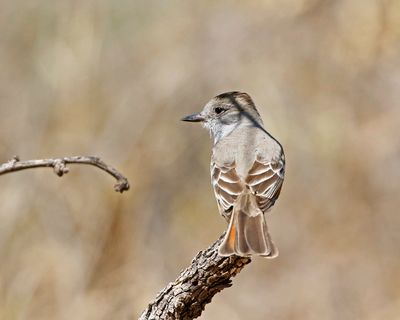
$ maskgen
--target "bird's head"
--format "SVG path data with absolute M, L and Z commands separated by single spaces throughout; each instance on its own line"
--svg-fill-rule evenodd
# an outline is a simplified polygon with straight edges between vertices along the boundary
M 242 124 L 248 124 L 258 126 L 263 125 L 259 114 L 252 100 L 248 94 L 235 91 L 231 92 L 223 93 L 211 99 L 204 107 L 202 111 L 185 117 L 181 119 L 182 121 L 193 122 L 201 122 L 204 127 L 208 129 L 211 135 L 214 139 L 214 144 L 222 138 L 226 136 L 234 130 L 238 126 Z

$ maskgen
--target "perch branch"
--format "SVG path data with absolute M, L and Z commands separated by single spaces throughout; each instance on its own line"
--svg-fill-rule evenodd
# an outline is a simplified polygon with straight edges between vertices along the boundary
M 49 159 L 45 159 L 21 161 L 18 156 L 14 156 L 10 161 L 0 165 L 0 175 L 8 173 L 32 168 L 45 167 L 52 167 L 55 173 L 60 177 L 69 172 L 67 164 L 83 164 L 92 165 L 101 169 L 113 176 L 118 181 L 114 186 L 115 191 L 123 193 L 122 192 L 129 189 L 129 183 L 126 177 L 125 177 L 114 168 L 110 166 L 97 157 L 93 156 L 77 156 Z
M 214 295 L 224 289 L 231 286 L 231 278 L 240 272 L 245 265 L 251 262 L 251 259 L 237 256 L 224 257 L 218 256 L 218 248 L 224 238 L 223 234 L 217 241 L 204 251 L 200 251 L 192 261 L 190 266 L 183 270 L 177 279 L 161 290 L 153 302 L 150 303 L 147 308 L 142 314 L 139 320 L 153 320 L 157 319 L 166 320 L 170 320 L 174 319 L 185 320 L 193 319 L 199 317 L 204 309 L 206 304 L 210 303 Z

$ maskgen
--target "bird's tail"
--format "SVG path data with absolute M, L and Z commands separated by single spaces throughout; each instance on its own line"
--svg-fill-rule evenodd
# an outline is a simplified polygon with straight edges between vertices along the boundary
M 264 215 L 262 211 L 258 207 L 255 196 L 249 193 L 245 193 L 238 198 L 231 215 L 227 232 L 223 241 L 219 248 L 219 255 L 224 256 L 236 255 L 241 256 L 247 256 L 256 255 L 268 258 L 274 258 L 278 255 L 278 251 L 270 237 Z

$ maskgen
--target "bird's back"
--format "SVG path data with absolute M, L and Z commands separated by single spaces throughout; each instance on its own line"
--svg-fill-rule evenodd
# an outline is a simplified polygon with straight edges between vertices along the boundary
M 245 180 L 249 171 L 257 158 L 261 159 L 266 162 L 277 161 L 282 157 L 283 151 L 279 143 L 262 128 L 251 126 L 242 126 L 237 128 L 229 135 L 220 141 L 213 147 L 212 156 L 212 162 L 213 162 L 220 166 L 228 165 L 232 163 L 236 163 L 236 171 L 241 179 Z

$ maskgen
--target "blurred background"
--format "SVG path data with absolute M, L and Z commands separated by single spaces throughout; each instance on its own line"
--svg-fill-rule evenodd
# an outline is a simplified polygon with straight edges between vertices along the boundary
M 180 122 L 180 117 L 200 110 L 211 97 L 226 91 L 238 90 L 250 93 L 263 117 L 267 129 L 283 143 L 287 159 L 287 176 L 281 196 L 269 217 L 270 231 L 281 253 L 276 260 L 254 259 L 234 281 L 233 287 L 218 294 L 206 308 L 201 319 L 367 319 L 400 319 L 400 199 L 399 195 L 400 163 L 400 2 L 396 0 L 346 0 L 220 1 L 28 1 L 1 1 L 0 20 L 0 162 L 5 162 L 14 155 L 29 159 L 76 155 L 97 155 L 123 172 L 131 181 L 131 190 L 121 195 L 113 192 L 114 179 L 94 167 L 70 165 L 70 174 L 60 179 L 48 169 L 37 169 L 0 176 L 0 319 L 134 319 L 169 281 L 173 281 L 199 250 L 206 248 L 221 234 L 226 225 L 218 213 L 210 183 L 209 162 L 211 144 L 207 132 L 199 126 Z

